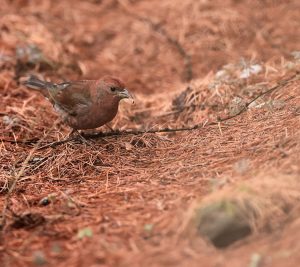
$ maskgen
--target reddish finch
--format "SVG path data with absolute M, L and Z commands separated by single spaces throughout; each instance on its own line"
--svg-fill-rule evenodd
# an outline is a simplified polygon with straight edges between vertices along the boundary
M 65 123 L 75 130 L 86 129 L 93 129 L 101 126 L 111 121 L 117 115 L 120 100 L 126 98 L 132 98 L 132 97 L 125 87 L 125 85 L 117 78 L 106 76 L 98 80 L 87 80 L 71 82 L 66 82 L 58 84 L 39 80 L 36 76 L 32 76 L 24 83 L 27 87 L 38 90 L 47 98 L 48 98 Z

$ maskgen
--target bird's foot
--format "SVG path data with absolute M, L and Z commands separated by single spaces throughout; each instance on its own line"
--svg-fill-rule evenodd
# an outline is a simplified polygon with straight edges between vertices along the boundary
M 109 124 L 105 124 L 105 125 L 110 131 L 110 133 L 115 134 L 119 133 L 121 131 L 118 129 L 113 129 Z
M 77 140 L 87 145 L 92 145 L 93 143 L 93 142 L 88 140 L 84 137 L 82 133 L 75 129 L 74 129 L 70 132 L 69 137 L 70 139 L 73 136 L 75 136 L 75 140 Z
M 107 127 L 111 132 L 114 132 L 114 130 L 108 123 L 104 125 Z

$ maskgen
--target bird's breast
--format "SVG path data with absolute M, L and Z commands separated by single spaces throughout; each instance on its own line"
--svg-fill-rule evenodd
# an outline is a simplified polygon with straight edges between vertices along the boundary
M 83 114 L 78 114 L 74 116 L 68 116 L 68 118 L 66 118 L 66 123 L 70 126 L 75 129 L 92 129 L 100 127 L 114 119 L 118 111 L 118 103 L 115 104 L 111 103 L 112 104 L 100 102 L 91 106 L 88 112 Z

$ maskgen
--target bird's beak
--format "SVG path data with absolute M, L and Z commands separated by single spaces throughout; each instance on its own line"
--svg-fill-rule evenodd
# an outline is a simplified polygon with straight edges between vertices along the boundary
M 133 97 L 126 88 L 123 90 L 123 91 L 118 93 L 119 97 L 123 99 L 124 98 L 129 98 L 133 99 Z

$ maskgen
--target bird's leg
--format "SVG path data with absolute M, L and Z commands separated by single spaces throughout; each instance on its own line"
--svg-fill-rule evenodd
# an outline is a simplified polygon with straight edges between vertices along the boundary
M 72 137 L 70 136 L 74 135 L 74 133 L 79 133 L 78 130 L 74 129 L 72 129 L 70 133 L 69 132 L 68 137 Z
M 116 133 L 121 132 L 117 129 L 113 129 L 108 123 L 104 125 L 106 126 L 106 127 L 110 129 L 111 133 Z
M 85 138 L 84 137 L 77 129 L 72 129 L 72 130 L 69 135 L 69 139 L 72 135 L 76 134 L 76 138 L 77 140 L 79 139 L 85 144 L 90 145 L 90 142 Z
M 114 130 L 108 123 L 104 125 L 107 127 L 111 132 L 114 132 Z

